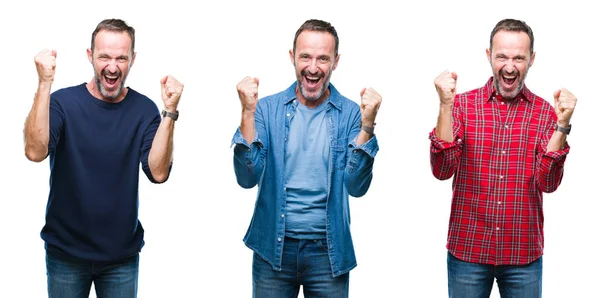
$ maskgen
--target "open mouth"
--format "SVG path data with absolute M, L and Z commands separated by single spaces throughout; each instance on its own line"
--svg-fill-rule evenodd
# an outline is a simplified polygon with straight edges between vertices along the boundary
M 501 75 L 502 81 L 503 83 L 509 87 L 512 87 L 516 81 L 517 77 L 517 75 L 511 75 L 503 74 Z
M 311 88 L 316 88 L 321 79 L 321 76 L 315 75 L 304 75 L 304 77 L 307 87 Z
M 107 83 L 108 87 L 115 87 L 116 83 L 117 84 L 119 77 L 119 75 L 117 74 L 106 74 L 106 72 L 103 76 L 106 83 Z

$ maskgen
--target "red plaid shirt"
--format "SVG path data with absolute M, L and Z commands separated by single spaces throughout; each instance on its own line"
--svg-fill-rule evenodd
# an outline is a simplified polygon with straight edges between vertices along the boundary
M 569 151 L 568 143 L 560 151 L 546 152 L 547 145 L 555 129 L 556 115 L 551 104 L 533 93 L 525 87 L 512 104 L 506 104 L 495 95 L 492 77 L 484 87 L 457 95 L 453 108 L 453 122 L 454 142 L 447 142 L 436 137 L 435 129 L 430 133 L 431 147 L 430 159 L 433 175 L 442 181 L 454 175 L 452 204 L 449 225 L 447 249 L 455 256 L 461 260 L 483 264 L 506 265 L 523 265 L 538 259 L 543 253 L 543 209 L 542 192 L 554 192 L 562 180 L 564 162 Z

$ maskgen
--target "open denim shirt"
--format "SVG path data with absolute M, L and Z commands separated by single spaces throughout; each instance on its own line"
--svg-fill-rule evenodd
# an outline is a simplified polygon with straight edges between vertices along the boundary
M 258 184 L 258 190 L 253 217 L 244 239 L 245 244 L 270 264 L 274 270 L 281 270 L 282 254 L 285 236 L 285 223 L 286 193 L 284 177 L 285 151 L 288 138 L 290 121 L 294 116 L 298 103 L 295 92 L 296 81 L 286 90 L 259 100 L 255 114 L 255 139 L 249 145 L 238 128 L 231 143 L 236 145 L 234 149 L 234 168 L 238 184 L 244 188 L 251 188 Z M 330 96 L 327 102 L 326 114 L 330 143 L 330 154 L 328 172 L 328 187 L 326 233 L 329 257 L 333 276 L 338 276 L 347 272 L 357 266 L 350 230 L 349 196 L 360 197 L 366 193 L 371 183 L 374 158 L 378 150 L 377 140 L 375 136 L 358 147 L 355 141 L 360 131 L 361 116 L 358 104 L 343 96 L 330 84 Z

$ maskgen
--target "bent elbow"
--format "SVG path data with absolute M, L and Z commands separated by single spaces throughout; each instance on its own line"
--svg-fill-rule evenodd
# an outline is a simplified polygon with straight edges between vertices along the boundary
M 547 193 L 549 194 L 554 192 L 558 189 L 558 185 L 547 185 L 545 186 L 540 188 L 542 192 Z
M 162 174 L 154 175 L 153 176 L 154 182 L 157 184 L 161 184 L 167 181 L 168 179 L 168 175 L 166 174 L 160 173 Z
M 256 181 L 249 179 L 243 179 L 238 177 L 237 182 L 239 186 L 245 189 L 250 189 L 254 187 L 257 184 Z
M 357 198 L 364 196 L 367 192 L 370 186 L 371 181 L 371 177 L 370 177 L 363 183 L 347 183 L 346 186 L 347 191 L 350 196 Z
M 47 154 L 40 153 L 40 152 L 27 147 L 26 147 L 25 151 L 25 155 L 28 160 L 38 163 L 43 161 L 46 158 Z
M 348 189 L 348 194 L 353 197 L 358 198 L 359 198 L 365 195 L 368 192 L 365 190 L 357 189 L 353 189 L 355 190 Z
M 449 179 L 453 176 L 452 174 L 448 175 L 443 175 L 437 174 L 439 175 L 434 174 L 434 177 L 439 180 L 442 181 L 448 180 Z

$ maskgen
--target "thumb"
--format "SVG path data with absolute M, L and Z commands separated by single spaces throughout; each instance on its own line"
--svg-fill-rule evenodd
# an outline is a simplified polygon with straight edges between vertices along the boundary
M 168 79 L 168 75 L 164 77 L 160 80 L 161 84 L 161 85 L 165 85 Z
M 555 103 L 557 103 L 560 95 L 561 94 L 561 90 L 560 89 L 556 91 L 555 91 L 553 95 L 554 97 Z
M 366 90 L 366 88 L 363 88 L 360 93 L 360 95 L 362 98 Z
M 455 80 L 457 80 L 457 73 L 455 72 L 451 72 L 451 77 Z
M 166 86 L 165 85 L 168 79 L 168 76 L 163 77 L 160 81 L 161 87 L 161 94 L 165 94 L 165 90 Z
M 254 77 L 253 79 L 254 81 L 257 85 L 258 87 L 259 83 L 259 78 L 258 77 Z
M 55 50 L 51 50 L 51 55 L 55 57 L 56 59 L 57 55 L 57 51 Z

